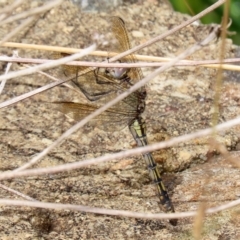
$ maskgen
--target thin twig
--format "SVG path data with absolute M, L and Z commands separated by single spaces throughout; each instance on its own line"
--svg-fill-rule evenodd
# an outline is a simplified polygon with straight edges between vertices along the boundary
M 131 49 L 119 54 L 116 56 L 109 59 L 105 62 L 113 62 L 118 60 L 122 58 L 128 56 L 126 55 L 132 54 L 137 51 L 150 45 L 156 42 L 161 40 L 166 37 L 179 30 L 195 21 L 211 11 L 220 6 L 226 1 L 224 0 L 219 0 L 218 2 L 212 5 L 208 8 L 190 19 L 186 21 L 182 24 L 170 30 L 165 33 L 158 36 L 150 40 L 143 44 L 137 46 Z M 17 75 L 12 75 L 8 77 L 10 78 L 12 78 L 16 76 Z M 60 50 L 58 51 L 62 52 L 64 51 Z M 0 76 L 0 81 L 2 80 Z M 7 78 L 8 76 L 8 75 L 6 76 Z M 23 72 L 22 74 L 24 75 Z M 28 74 L 27 72 L 26 74 Z
M 230 128 L 240 124 L 240 117 L 234 119 L 224 123 L 218 125 L 213 128 L 209 128 L 192 133 L 188 134 L 178 137 L 162 142 L 153 144 L 143 147 L 136 148 L 129 150 L 116 153 L 86 160 L 78 162 L 59 165 L 54 167 L 42 168 L 18 171 L 2 172 L 0 175 L 0 180 L 6 179 L 10 179 L 18 177 L 34 176 L 38 175 L 51 174 L 55 174 L 61 172 L 73 170 L 105 162 L 107 161 L 130 157 L 131 156 L 135 156 L 140 155 L 144 153 L 151 152 L 161 149 L 171 147 L 180 143 L 189 141 L 197 138 L 206 136 L 211 134 L 215 131 L 223 131 Z M 29 165 L 31 165 L 38 161 L 49 152 L 49 147 L 51 151 L 52 145 L 51 145 L 45 149 L 38 155 L 29 162 Z M 70 129 L 63 134 L 67 136 L 67 133 Z M 55 147 L 55 141 L 54 144 Z
M 23 43 L 7 42 L 6 42 L 2 45 L 5 47 L 17 48 L 28 49 L 39 50 L 43 51 L 58 52 L 66 53 L 71 54 L 77 53 L 85 49 L 72 48 L 66 47 L 53 46 L 45 45 L 29 44 Z M 89 55 L 93 56 L 106 57 L 104 58 L 109 57 L 109 56 L 108 52 L 104 51 L 94 51 L 90 53 L 89 54 Z M 119 53 L 116 53 L 115 54 L 116 55 Z M 114 54 L 115 53 L 111 53 L 112 54 Z
M 26 93 L 19 96 L 3 102 L 4 103 L 0 103 L 0 109 L 11 105 L 28 98 L 45 91 L 62 84 L 70 80 L 72 78 L 68 79 L 60 80 L 56 78 L 55 79 L 56 82 L 55 82 L 45 85 L 44 86 L 34 90 Z M 54 78 L 53 76 L 52 78 Z M 37 71 L 38 73 L 38 70 Z
M 82 57 L 92 51 L 96 48 L 95 44 L 85 49 L 87 50 L 86 51 L 74 54 L 74 55 L 57 60 L 52 61 L 51 63 L 47 63 L 26 69 L 13 73 L 14 77 L 17 76 L 16 73 L 20 73 L 20 75 L 26 75 L 26 73 L 31 74 L 31 72 L 37 72 L 41 70 L 42 69 L 46 69 L 51 68 L 54 66 L 58 66 L 59 64 L 63 64 L 74 59 L 76 59 Z M 60 80 L 56 79 L 57 81 L 44 86 L 35 90 L 11 99 L 0 104 L 0 109 L 11 105 L 22 100 L 30 97 L 59 85 L 60 85 L 70 80 L 72 78 L 68 79 Z M 5 79 L 4 76 L 8 76 L 12 74 L 6 74 L 8 75 L 0 76 L 1 80 Z M 8 78 L 6 77 L 6 79 L 10 79 Z
M 31 17 L 30 17 L 23 21 L 20 25 L 15 28 L 3 38 L 0 42 L 0 46 L 5 42 L 7 41 L 16 35 L 23 29 L 34 21 L 35 17 L 35 16 Z
M 0 94 L 1 94 L 5 86 L 7 80 L 5 79 L 1 82 L 0 87 Z M 8 63 L 4 74 L 6 75 L 9 71 L 12 65 L 12 63 Z M 18 55 L 17 51 L 13 51 L 13 56 L 16 58 Z
M 0 15 L 1 13 L 0 17 L 0 21 L 3 21 L 4 17 L 5 19 L 7 15 L 11 13 L 9 12 L 13 12 L 15 8 L 16 8 L 24 1 L 22 0 L 15 0 L 12 4 L 12 5 L 7 6 L 2 9 L 1 8 Z
M 172 34 L 185 27 L 204 16 L 205 15 L 225 3 L 226 0 L 218 0 L 217 2 L 198 14 L 174 28 L 142 44 L 137 46 L 114 57 L 109 59 L 109 62 L 113 62 L 118 60 L 126 56 L 144 48 L 153 44 Z
M 82 96 L 85 100 L 85 96 L 79 88 L 74 87 L 71 85 L 67 83 L 63 83 L 63 85 L 69 88 L 74 91 L 75 91 L 79 94 L 82 95 Z M 46 77 L 55 81 L 59 81 L 59 79 L 54 77 L 51 75 L 41 71 L 36 72 L 44 76 L 46 76 Z
M 221 45 L 219 55 L 220 66 L 217 71 L 217 73 L 214 90 L 215 88 L 215 91 L 213 105 L 214 108 L 212 116 L 212 126 L 218 125 L 217 124 L 219 117 L 219 106 L 221 91 L 223 80 L 223 71 L 222 64 L 224 60 L 225 52 L 226 41 L 228 24 L 228 19 L 229 19 L 228 15 L 230 4 L 230 0 L 226 0 L 226 2 L 224 5 L 224 13 L 225 11 L 224 17 L 222 21 L 221 28 Z M 194 236 L 196 240 L 200 240 L 202 235 L 204 219 L 205 215 L 206 204 L 204 203 L 203 203 L 199 205 L 198 209 L 198 213 L 195 218 L 193 232 Z M 208 184 L 209 180 L 206 179 L 206 183 L 204 184 L 204 188 L 206 188 Z M 214 131 L 212 134 L 212 138 L 216 136 L 217 132 Z
M 157 213 L 159 214 L 133 212 L 131 211 L 116 210 L 99 208 L 80 205 L 68 204 L 52 203 L 33 201 L 16 200 L 4 199 L 0 199 L 0 204 L 2 205 L 19 206 L 33 207 L 51 209 L 65 210 L 69 210 L 99 214 L 119 216 L 126 217 L 138 218 L 147 219 L 171 219 L 180 218 L 193 217 L 197 214 L 196 213 L 195 211 L 184 212 L 178 213 Z M 232 208 L 240 204 L 240 199 L 233 201 L 229 203 L 216 207 L 210 208 L 206 210 L 206 214 L 211 214 L 219 212 L 227 209 Z
M 31 68 L 29 68 L 11 73 L 8 74 L 3 76 L 0 76 L 0 81 L 1 81 L 6 78 L 7 79 L 9 79 L 26 75 L 29 75 L 35 73 L 36 71 L 49 69 L 66 63 L 70 61 L 72 61 L 87 55 L 92 51 L 94 51 L 96 48 L 96 44 L 94 44 L 90 46 L 83 51 L 80 52 L 57 60 L 53 60 L 50 62 L 45 63 Z
M 111 68 L 109 67 L 117 68 L 115 67 L 124 68 L 149 67 L 158 67 L 164 65 L 164 62 L 168 62 L 172 60 L 174 58 L 161 58 L 149 56 L 145 57 L 153 58 L 157 63 L 137 62 L 139 63 L 113 63 L 101 62 L 79 61 L 72 61 L 65 64 L 65 65 L 76 66 L 98 67 L 105 68 Z M 204 67 L 217 68 L 221 67 L 226 70 L 239 71 L 240 71 L 240 67 L 236 65 L 223 64 L 221 65 L 219 60 L 186 60 L 182 60 L 175 64 L 175 66 L 200 66 Z M 0 61 L 7 62 L 25 63 L 40 64 L 47 63 L 52 61 L 54 60 L 48 59 L 43 59 L 23 58 L 19 58 L 4 56 L 0 56 Z M 229 59 L 225 59 L 222 63 L 238 63 L 240 62 L 240 58 L 233 58 Z M 138 55 L 142 59 L 144 59 L 145 55 Z
M 28 196 L 20 192 L 6 186 L 0 183 L 0 187 L 5 190 L 10 192 L 21 197 L 30 201 L 38 201 L 36 200 L 35 199 Z
M 13 5 L 9 5 L 5 7 L 2 9 L 1 10 L 1 15 L 3 13 L 7 13 L 11 12 L 23 2 L 23 0 L 16 0 L 11 4 Z
M 43 6 L 28 10 L 29 11 L 22 12 L 16 15 L 12 16 L 9 18 L 1 22 L 1 25 L 5 24 L 18 20 L 29 17 L 30 16 L 42 13 L 43 12 L 47 11 L 58 5 L 63 1 L 61 0 L 56 0 L 54 1 L 50 1 L 48 4 L 44 5 Z

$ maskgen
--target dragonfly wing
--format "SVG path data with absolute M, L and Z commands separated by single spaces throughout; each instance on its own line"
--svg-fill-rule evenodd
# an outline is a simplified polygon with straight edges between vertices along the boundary
M 124 21 L 119 17 L 111 17 L 111 22 L 112 32 L 114 35 L 114 36 L 118 43 L 117 45 L 118 47 L 117 51 L 119 52 L 123 52 L 128 50 L 131 49 L 131 46 L 127 30 L 126 29 Z M 140 68 L 132 68 L 128 71 L 128 75 L 133 82 L 135 83 L 143 78 L 143 76 L 142 72 Z M 122 62 L 136 62 L 136 58 L 135 57 L 132 53 L 125 58 L 121 58 Z
M 88 100 L 97 102 L 98 106 L 88 104 L 84 105 L 82 104 L 62 102 L 59 106 L 61 107 L 57 109 L 76 120 L 80 120 L 104 104 L 123 92 L 128 90 L 131 85 L 142 78 L 142 74 L 141 69 L 133 68 L 127 71 L 127 79 L 116 79 L 112 76 L 109 76 L 104 69 L 100 69 L 94 70 L 90 68 L 71 66 L 64 65 L 63 70 L 66 75 L 72 75 L 74 77 L 72 81 L 79 90 L 86 96 Z M 142 93 L 145 93 L 145 88 L 141 88 L 141 89 L 133 93 L 102 114 L 91 122 L 97 121 L 102 123 L 96 125 L 99 127 L 108 130 L 113 126 L 115 130 L 123 128 L 122 126 L 126 126 L 130 124 L 133 119 L 137 118 L 139 114 L 138 109 L 140 98 Z M 123 20 L 118 17 L 112 17 L 111 20 L 112 32 L 117 42 L 119 52 L 127 50 L 131 47 L 127 31 Z M 127 57 L 122 59 L 123 61 L 130 62 L 135 62 L 134 54 Z M 56 58 L 67 56 L 65 53 L 55 53 L 53 57 Z
M 126 122 L 128 122 L 132 120 L 133 119 L 133 115 L 136 111 L 126 113 L 124 108 L 121 104 L 116 107 L 109 108 L 109 109 L 102 113 L 98 116 L 90 121 L 90 125 L 96 126 L 101 129 L 107 131 L 113 131 L 120 130 L 127 126 Z M 95 105 L 77 103 L 71 102 L 54 102 L 55 108 L 57 110 L 65 114 L 71 118 L 77 121 L 79 121 L 86 117 L 90 114 L 95 111 L 100 107 Z

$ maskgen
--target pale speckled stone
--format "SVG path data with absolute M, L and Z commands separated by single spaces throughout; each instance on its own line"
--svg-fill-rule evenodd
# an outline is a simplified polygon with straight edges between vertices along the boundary
M 139 38 L 144 37 L 144 36 L 143 32 L 137 31 L 133 31 L 131 32 L 133 37 Z

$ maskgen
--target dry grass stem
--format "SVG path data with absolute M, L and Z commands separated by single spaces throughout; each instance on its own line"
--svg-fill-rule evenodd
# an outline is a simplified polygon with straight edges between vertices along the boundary
M 99 208 L 92 207 L 79 205 L 69 204 L 50 203 L 34 201 L 14 200 L 4 199 L 0 199 L 0 205 L 20 206 L 51 209 L 60 210 L 70 210 L 74 211 L 87 212 L 91 213 L 109 215 L 127 217 L 147 219 L 168 219 L 183 218 L 192 217 L 196 216 L 197 213 L 195 211 L 176 213 L 158 213 L 160 214 L 143 213 L 135 212 L 119 210 L 115 210 Z M 206 210 L 206 214 L 211 214 L 215 213 L 232 208 L 240 204 L 240 200 L 236 200 L 229 203 L 220 206 L 207 209 Z
M 2 9 L 1 10 L 0 21 L 2 21 L 4 19 L 20 5 L 23 3 L 23 0 L 17 0 L 13 2 L 12 5 L 7 6 Z
M 0 96 L 3 90 L 7 80 L 5 79 L 1 82 L 0 87 Z M 6 68 L 5 71 L 5 75 L 8 73 L 12 65 L 12 63 L 8 63 Z M 16 58 L 18 55 L 17 51 L 14 51 L 13 54 L 14 57 Z
M 3 24 L 1 25 L 6 24 L 15 21 L 35 15 L 48 11 L 54 7 L 55 7 L 60 4 L 61 4 L 62 0 L 53 0 L 55 1 L 51 1 L 51 2 L 40 7 L 37 7 L 33 9 L 27 10 L 29 11 L 22 12 L 18 14 L 8 18 L 0 23 Z
M 203 226 L 204 220 L 206 213 L 205 214 L 206 210 L 206 204 L 207 203 L 203 202 L 199 204 L 198 209 L 196 213 L 193 227 L 193 236 L 194 236 L 196 240 L 200 240 L 201 239 Z
M 15 28 L 3 38 L 0 42 L 0 46 L 5 42 L 12 38 L 16 35 L 22 30 L 32 23 L 34 21 L 35 17 L 33 16 L 34 17 L 30 17 L 23 21 L 19 26 Z
M 213 128 L 210 128 L 182 136 L 178 137 L 162 142 L 153 144 L 143 147 L 120 152 L 106 156 L 103 156 L 86 160 L 84 161 L 66 164 L 56 166 L 56 167 L 43 168 L 33 169 L 23 171 L 22 169 L 31 166 L 37 162 L 43 157 L 50 151 L 51 151 L 54 146 L 60 143 L 64 138 L 68 137 L 70 130 L 77 125 L 77 124 L 64 133 L 60 138 L 51 145 L 43 150 L 40 154 L 35 157 L 28 163 L 24 166 L 20 167 L 22 171 L 15 172 L 17 171 L 2 172 L 0 176 L 0 180 L 13 178 L 18 177 L 32 176 L 36 175 L 53 174 L 65 171 L 68 171 L 96 164 L 102 163 L 102 162 L 124 158 L 131 156 L 139 155 L 143 153 L 156 151 L 156 150 L 164 148 L 168 148 L 182 142 L 186 142 L 192 139 L 209 135 L 216 131 L 222 131 L 240 124 L 240 117 L 218 125 Z
M 27 200 L 32 201 L 38 201 L 36 200 L 35 199 L 24 194 L 20 192 L 6 186 L 0 183 L 0 188 L 1 188 L 9 192 L 13 193 L 13 194 L 21 197 Z
M 137 60 L 141 59 L 147 61 L 147 60 L 152 58 L 152 61 L 159 62 L 157 63 L 138 62 L 136 63 L 113 63 L 101 62 L 79 61 L 72 61 L 65 64 L 67 65 L 77 66 L 100 67 L 102 68 L 107 67 L 114 67 L 112 68 L 118 67 L 122 68 L 143 67 L 158 67 L 164 65 L 164 62 L 168 62 L 172 60 L 172 58 L 163 58 L 150 56 L 138 55 L 136 55 L 140 57 L 138 58 L 136 57 Z M 221 62 L 218 60 L 205 60 L 201 61 L 187 60 L 182 60 L 175 64 L 175 66 L 194 66 L 192 67 L 199 66 L 213 68 L 220 68 L 220 67 L 225 70 L 238 71 L 240 71 L 240 67 L 236 65 L 225 64 L 228 63 L 239 63 L 240 59 L 238 58 L 233 58 L 229 59 L 225 59 Z M 54 60 L 48 59 L 43 59 L 23 58 L 19 58 L 3 56 L 0 56 L 0 61 L 7 62 L 25 63 L 40 64 L 47 63 L 52 61 Z M 102 52 L 106 54 L 108 53 L 106 52 Z M 78 50 L 81 51 L 81 49 Z
M 200 13 L 196 15 L 189 20 L 166 32 L 150 40 L 143 44 L 141 44 L 129 50 L 112 57 L 107 61 L 112 62 L 113 62 L 118 60 L 141 49 L 151 45 L 174 33 L 190 24 L 199 19 L 203 16 L 212 11 L 223 4 L 226 0 L 219 0 L 218 2 L 212 5 L 211 6 Z M 62 52 L 70 53 L 74 53 L 75 51 L 79 51 L 79 49 L 70 49 L 55 47 L 56 48 L 45 46 L 44 46 L 40 49 L 44 50 Z M 3 45 L 4 46 L 12 46 L 16 47 L 15 43 L 10 43 Z M 100 52 L 101 56 L 109 57 L 109 54 L 105 55 L 104 56 L 102 52 Z M 35 49 L 33 44 L 31 49 Z M 37 44 L 36 47 L 40 47 Z M 27 47 L 26 45 L 25 48 Z
M 45 63 L 40 65 L 22 70 L 16 72 L 10 73 L 4 76 L 0 76 L 0 81 L 1 81 L 6 78 L 7 79 L 9 79 L 21 76 L 29 75 L 41 70 L 51 69 L 52 68 L 68 62 L 68 61 L 72 61 L 76 59 L 78 59 L 89 54 L 90 52 L 95 50 L 96 48 L 96 44 L 93 44 L 79 53 L 74 54 L 70 56 L 62 58 L 57 60 L 53 60 L 50 62 Z
M 219 0 L 219 1 L 212 5 L 208 8 L 204 10 L 190 19 L 164 33 L 154 38 L 153 38 L 146 42 L 135 47 L 116 56 L 109 59 L 109 62 L 113 62 L 118 60 L 130 54 L 132 54 L 139 50 L 140 50 L 157 42 L 171 35 L 181 29 L 187 26 L 195 21 L 199 19 L 203 16 L 217 8 L 226 2 L 226 0 Z

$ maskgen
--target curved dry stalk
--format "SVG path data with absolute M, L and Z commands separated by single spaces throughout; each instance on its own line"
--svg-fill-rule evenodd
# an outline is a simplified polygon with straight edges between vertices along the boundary
M 153 144 L 143 147 L 120 152 L 105 156 L 94 158 L 89 159 L 84 161 L 66 164 L 55 166 L 57 167 L 42 168 L 26 170 L 22 170 L 34 164 L 38 161 L 50 151 L 55 146 L 56 142 L 53 143 L 54 146 L 51 145 L 44 150 L 38 155 L 25 165 L 13 171 L 7 172 L 2 172 L 0 175 L 0 180 L 7 179 L 11 179 L 17 177 L 24 177 L 29 176 L 49 174 L 53 174 L 65 171 L 68 171 L 88 166 L 97 164 L 115 159 L 119 159 L 124 158 L 135 155 L 140 155 L 143 153 L 152 152 L 164 148 L 168 148 L 182 142 L 186 142 L 193 139 L 209 135 L 216 131 L 222 131 L 240 124 L 240 117 L 229 121 L 218 125 L 213 128 L 209 128 L 194 133 L 188 134 L 178 137 L 162 142 Z M 61 136 L 65 136 L 74 126 Z M 60 142 L 58 138 L 57 143 Z
M 0 87 L 0 94 L 1 94 L 3 90 L 7 80 L 5 79 L 1 82 Z M 5 76 L 9 71 L 12 65 L 12 63 L 8 62 L 7 66 L 5 70 L 5 74 L 4 72 Z M 13 56 L 16 58 L 18 55 L 17 51 L 13 51 Z
M 3 38 L 0 42 L 0 46 L 5 42 L 7 41 L 16 35 L 22 30 L 33 22 L 35 18 L 35 16 L 31 16 L 33 17 L 30 17 L 23 21 L 19 26 L 15 28 Z
M 137 51 L 153 44 L 172 34 L 197 20 L 211 11 L 222 5 L 226 0 L 219 0 L 219 1 L 195 16 L 181 24 L 174 28 L 150 40 L 143 44 L 141 44 L 129 50 L 112 57 L 107 61 L 109 62 L 113 62 L 118 60 Z M 56 48 L 44 46 L 43 47 L 39 49 L 43 50 L 56 51 L 61 52 L 65 52 L 67 48 L 63 48 L 57 47 Z M 79 52 L 79 49 L 68 49 L 67 53 L 75 53 L 75 51 Z M 12 43 L 7 43 L 9 44 L 3 45 L 4 46 L 13 46 Z M 32 45 L 32 48 L 37 47 L 39 46 L 37 45 Z M 105 57 L 109 57 L 108 53 Z M 26 45 L 21 45 L 26 48 Z M 1 81 L 1 76 L 0 79 Z
M 59 65 L 67 63 L 68 61 L 72 61 L 76 59 L 80 58 L 89 54 L 90 52 L 95 50 L 96 48 L 96 44 L 93 44 L 79 53 L 74 54 L 70 56 L 62 58 L 57 60 L 53 60 L 50 62 L 45 63 L 37 66 L 22 70 L 7 74 L 8 75 L 0 76 L 0 81 L 2 81 L 4 79 L 9 79 L 21 76 L 32 74 L 40 70 L 43 70 L 50 69 Z
M 53 0 L 55 1 L 51 1 L 51 2 L 40 7 L 37 7 L 33 9 L 27 10 L 29 11 L 22 12 L 16 15 L 12 16 L 9 18 L 1 22 L 1 24 L 6 24 L 14 21 L 19 20 L 23 18 L 26 18 L 33 15 L 39 14 L 43 12 L 47 11 L 60 4 L 61 4 L 62 0 Z
M 157 42 L 170 35 L 187 26 L 195 21 L 199 19 L 203 16 L 212 11 L 226 2 L 226 0 L 218 0 L 218 2 L 217 2 L 201 12 L 190 19 L 164 33 L 154 38 L 153 38 L 146 42 L 133 48 L 118 55 L 109 59 L 109 62 L 112 62 L 120 59 L 130 54 L 132 54 L 139 50 L 140 50 Z
M 232 24 L 228 25 L 228 21 L 229 19 L 228 15 L 230 7 L 230 2 L 231 1 L 227 0 L 225 4 L 224 5 L 224 15 L 221 26 L 221 45 L 219 55 L 220 65 L 217 71 L 217 75 L 216 79 L 215 88 L 214 103 L 213 105 L 214 109 L 212 119 L 212 126 L 218 125 L 217 124 L 220 108 L 219 106 L 221 89 L 223 84 L 223 70 L 222 65 L 224 60 L 227 32 L 227 28 Z M 206 203 L 201 203 L 198 208 L 198 212 L 195 218 L 193 232 L 193 234 L 196 240 L 201 238 L 204 220 L 205 215 Z M 212 136 L 216 136 L 217 131 L 213 131 Z M 208 179 L 207 182 L 208 183 L 204 184 L 205 188 L 209 183 Z
M 20 192 L 6 186 L 0 183 L 0 188 L 1 188 L 16 195 L 21 197 L 27 200 L 32 201 L 38 201 L 36 200 L 35 199 L 24 194 Z
M 84 50 L 85 49 L 72 48 L 66 47 L 52 46 L 46 45 L 28 44 L 22 43 L 8 42 L 4 42 L 2 46 L 6 47 L 17 48 L 28 49 L 46 51 L 55 52 L 59 52 L 71 54 L 77 53 L 80 51 Z M 94 51 L 88 54 L 92 56 L 104 57 L 106 57 L 105 58 L 109 56 L 108 52 L 104 51 Z M 114 54 L 117 55 L 117 53 Z M 110 53 L 113 54 L 115 53 Z
M 2 9 L 1 10 L 1 14 L 3 14 L 11 12 L 21 4 L 22 4 L 23 0 L 17 0 L 13 2 L 12 5 L 9 5 L 5 7 Z M 2 17 L 1 20 L 3 19 Z
M 24 19 L 20 24 L 6 35 L 0 42 L 0 46 L 5 42 L 7 41 L 16 35 L 22 30 L 29 25 L 33 23 L 36 17 L 36 15 L 49 10 L 54 7 L 61 3 L 62 0 L 55 0 L 48 4 L 43 5 L 43 6 L 32 9 L 29 10 L 16 15 L 12 16 L 9 17 L 4 20 L 3 19 L 10 10 L 12 10 L 18 6 L 23 1 L 18 1 L 10 6 L 7 6 L 4 10 L 3 8 L 3 12 L 1 24 L 2 25 L 16 21 L 22 19 Z
M 197 212 L 195 211 L 184 212 L 178 213 L 160 213 L 158 214 L 133 212 L 129 211 L 119 210 L 115 210 L 99 208 L 80 205 L 69 204 L 51 203 L 34 201 L 14 200 L 4 199 L 0 199 L 0 204 L 3 205 L 28 207 L 43 208 L 50 209 L 65 210 L 69 210 L 85 212 L 108 215 L 127 217 L 147 219 L 170 219 L 181 218 L 192 217 L 196 216 Z M 215 213 L 232 208 L 239 205 L 240 203 L 240 199 L 228 203 L 220 206 L 207 209 L 205 210 L 206 214 L 211 214 Z
M 173 66 L 178 62 L 183 59 L 197 51 L 203 46 L 207 44 L 213 40 L 216 36 L 216 32 L 218 31 L 218 27 L 214 27 L 216 28 L 210 33 L 208 37 L 204 39 L 201 43 L 198 43 L 194 45 L 175 58 L 158 69 L 157 69 L 147 77 L 146 77 L 129 89 L 129 91 L 124 93 L 120 95 L 114 100 L 109 103 L 104 108 L 104 106 L 98 110 L 99 112 L 98 114 L 93 116 L 89 120 L 98 115 L 114 104 L 128 96 L 131 93 L 135 91 L 142 86 L 152 79 L 160 73 Z M 0 81 L 4 79 L 9 79 L 13 77 L 21 76 L 35 72 L 45 69 L 49 69 L 56 66 L 81 57 L 86 55 L 90 52 L 94 50 L 95 46 L 94 44 L 92 47 L 86 48 L 84 52 L 82 52 L 60 59 L 52 61 L 52 63 L 46 63 L 27 69 L 22 70 L 2 76 L 0 76 Z M 0 109 L 15 103 L 29 97 L 63 83 L 69 81 L 69 79 L 63 80 L 55 82 L 33 91 L 28 93 L 4 102 L 4 103 L 0 104 Z
M 59 59 L 60 60 L 54 60 L 50 63 L 46 63 L 33 67 L 22 70 L 4 75 L 5 76 L 0 76 L 0 81 L 10 79 L 12 75 L 13 76 L 15 77 L 33 73 L 37 72 L 43 69 L 48 69 L 59 65 L 77 58 L 82 57 L 86 55 L 90 52 L 94 50 L 97 46 L 94 44 L 83 51 L 67 57 Z M 11 105 L 15 103 L 23 100 L 30 97 L 47 90 L 54 87 L 62 84 L 70 80 L 71 79 L 60 80 L 56 79 L 56 82 L 51 83 L 40 88 L 22 95 L 15 98 L 13 98 L 0 104 L 0 109 L 7 106 Z

